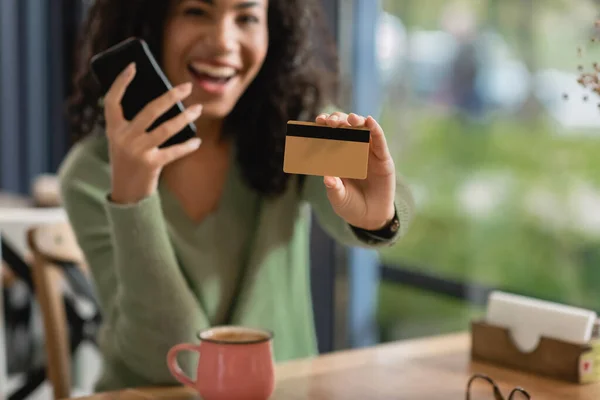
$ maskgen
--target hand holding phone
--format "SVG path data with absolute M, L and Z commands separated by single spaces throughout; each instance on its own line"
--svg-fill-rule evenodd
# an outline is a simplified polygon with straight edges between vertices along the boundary
M 92 57 L 91 62 L 91 68 L 101 87 L 103 94 L 106 94 L 119 74 L 131 63 L 136 64 L 136 75 L 124 94 L 121 103 L 125 119 L 130 121 L 150 102 L 172 89 L 172 85 L 167 78 L 144 40 L 133 37 L 127 39 Z M 175 144 L 182 143 L 196 136 L 196 129 L 192 123 L 187 123 L 179 132 L 174 132 L 172 136 L 166 139 L 159 147 L 165 147 Z M 184 111 L 184 107 L 181 101 L 176 101 L 147 128 L 150 132 L 161 124 L 175 117 Z
M 173 117 L 167 120 L 164 116 L 191 93 L 192 83 L 186 83 L 170 89 L 142 106 L 139 112 L 133 114 L 132 109 L 137 107 L 138 97 L 130 97 L 129 105 L 125 106 L 124 98 L 129 92 L 138 72 L 137 64 L 131 63 L 122 70 L 110 86 L 104 98 L 104 109 L 112 172 L 111 191 L 111 201 L 125 205 L 135 203 L 150 195 L 156 190 L 160 173 L 164 166 L 196 150 L 200 144 L 200 139 L 194 136 L 181 142 L 173 142 L 167 146 L 163 145 L 176 134 L 182 132 L 201 115 L 201 105 L 197 104 L 186 109 L 182 109 Z M 162 120 L 158 121 L 157 116 L 163 116 Z

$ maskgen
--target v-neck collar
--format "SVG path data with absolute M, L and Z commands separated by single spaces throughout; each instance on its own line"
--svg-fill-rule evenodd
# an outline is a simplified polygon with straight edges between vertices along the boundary
M 216 209 L 205 216 L 201 221 L 197 222 L 187 215 L 181 203 L 171 190 L 163 179 L 159 179 L 158 188 L 166 217 L 178 226 L 187 228 L 196 233 L 202 230 L 214 227 L 223 211 L 227 207 L 229 202 L 233 200 L 232 195 L 233 191 L 238 184 L 239 175 L 235 152 L 235 146 L 232 146 L 228 156 L 229 160 L 222 193 Z

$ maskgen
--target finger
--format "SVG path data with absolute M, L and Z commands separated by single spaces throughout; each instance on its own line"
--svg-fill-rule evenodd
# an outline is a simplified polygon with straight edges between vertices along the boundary
M 352 127 L 361 127 L 365 125 L 366 119 L 365 117 L 358 115 L 354 113 L 350 113 L 352 114 L 349 114 L 347 119 L 349 123 Z
M 106 94 L 104 98 L 105 117 L 107 126 L 115 126 L 121 123 L 125 122 L 121 105 L 121 101 L 128 86 L 134 78 L 136 71 L 135 63 L 130 63 L 117 77 Z
M 163 123 L 148 134 L 141 136 L 142 146 L 146 149 L 159 146 L 171 137 L 182 130 L 187 124 L 196 120 L 201 115 L 202 105 L 197 104 L 188 108 L 182 113 L 179 114 L 175 117 Z
M 330 114 L 326 113 L 322 113 L 316 117 L 315 122 L 321 124 L 326 124 L 327 118 L 328 118 Z
M 348 120 L 348 116 L 346 113 L 340 112 L 333 112 L 327 119 L 326 124 L 331 127 L 349 126 Z
M 387 160 L 391 157 L 385 136 L 383 130 L 376 120 L 370 116 L 366 119 L 365 126 L 370 129 L 371 135 L 371 151 L 378 159 L 383 160 Z
M 338 210 L 344 208 L 347 202 L 348 196 L 347 190 L 344 184 L 340 178 L 336 177 L 328 176 L 324 176 L 324 183 L 326 187 L 327 195 L 330 202 L 333 207 Z
M 159 150 L 156 158 L 157 162 L 157 167 L 162 167 L 193 152 L 198 149 L 201 144 L 201 139 L 196 137 L 188 140 L 182 143 L 167 147 Z
M 148 103 L 135 117 L 131 124 L 132 130 L 134 132 L 145 132 L 149 126 L 151 126 L 154 121 L 161 116 L 177 102 L 185 98 L 190 95 L 192 88 L 192 84 L 188 82 L 177 86 Z

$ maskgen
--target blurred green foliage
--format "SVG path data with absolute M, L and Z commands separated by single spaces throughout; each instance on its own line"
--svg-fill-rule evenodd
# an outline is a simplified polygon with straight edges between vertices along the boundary
M 540 106 L 531 110 L 491 117 L 476 123 L 451 113 L 447 113 L 406 93 L 399 95 L 389 93 L 380 120 L 394 153 L 398 170 L 413 187 L 418 204 L 418 212 L 408 236 L 396 246 L 381 252 L 383 262 L 419 269 L 437 275 L 464 282 L 474 282 L 600 310 L 600 142 L 594 132 L 565 131 L 546 115 Z M 550 68 L 576 73 L 577 65 L 583 64 L 587 70 L 594 60 L 600 60 L 600 44 L 590 43 L 600 2 L 595 0 L 426 0 L 382 0 L 383 10 L 399 17 L 409 31 L 443 29 L 441 22 L 449 4 L 463 3 L 476 15 L 479 32 L 493 31 L 499 34 L 514 58 L 523 61 L 532 72 Z M 469 321 L 484 311 L 465 302 L 401 285 L 383 282 L 380 288 L 378 317 L 384 340 L 403 338 L 467 329 Z M 582 47 L 584 58 L 577 59 L 577 47 Z
M 581 207 L 600 185 L 600 140 L 580 135 L 561 136 L 553 127 L 553 122 L 542 120 L 528 124 L 502 119 L 483 124 L 462 123 L 453 117 L 428 114 L 415 119 L 409 150 L 396 154 L 397 167 L 415 189 L 419 210 L 408 236 L 395 247 L 380 252 L 385 263 L 414 266 L 447 278 L 501 287 L 567 303 L 600 309 L 600 233 L 586 228 L 588 220 Z M 409 330 L 397 330 L 393 337 L 465 328 L 470 318 L 481 311 L 460 302 L 397 285 L 383 284 L 380 293 L 380 320 L 382 328 L 394 330 L 397 325 Z M 385 112 L 381 124 L 386 125 Z M 600 204 L 600 193 L 595 205 Z

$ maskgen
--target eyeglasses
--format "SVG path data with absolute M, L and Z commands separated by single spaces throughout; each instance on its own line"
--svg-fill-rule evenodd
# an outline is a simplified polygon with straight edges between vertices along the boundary
M 508 398 L 505 398 L 501 392 L 495 381 L 486 375 L 482 374 L 473 374 L 469 380 L 467 385 L 466 400 L 530 400 L 531 398 L 530 394 L 521 387 L 514 388 L 509 394 Z

